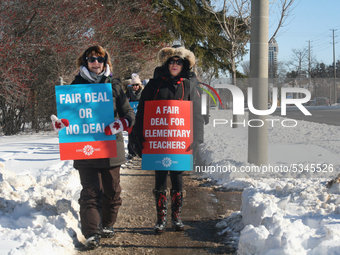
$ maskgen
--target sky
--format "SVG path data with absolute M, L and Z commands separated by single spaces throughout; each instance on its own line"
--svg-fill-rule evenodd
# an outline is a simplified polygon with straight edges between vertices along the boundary
M 279 48 L 278 61 L 287 61 L 291 59 L 293 54 L 292 51 L 294 49 L 301 50 L 308 47 L 310 41 L 311 50 L 311 54 L 314 55 L 317 61 L 325 63 L 327 65 L 333 64 L 333 33 L 331 30 L 336 29 L 335 34 L 335 56 L 336 62 L 340 57 L 340 21 L 339 16 L 340 4 L 340 0 L 330 0 L 326 1 L 314 0 L 295 0 L 294 7 L 284 25 L 280 30 L 276 39 Z M 271 15 L 269 21 L 269 36 L 271 36 L 275 27 L 276 15 Z M 249 60 L 249 53 L 244 59 L 245 61 Z
M 248 129 L 247 125 L 234 129 L 227 124 L 214 126 L 214 119 L 232 119 L 231 110 L 212 110 L 209 124 L 204 126 L 204 143 L 200 145 L 200 156 L 210 168 L 199 167 L 194 169 L 196 175 L 200 170 L 200 177 L 213 181 L 215 186 L 228 190 L 242 191 L 242 206 L 235 212 L 217 223 L 216 231 L 223 239 L 226 245 L 230 245 L 236 248 L 239 254 L 329 254 L 339 254 L 340 246 L 340 182 L 326 189 L 326 183 L 337 175 L 340 170 L 340 152 L 339 141 L 340 127 L 301 121 L 294 127 L 288 128 L 281 124 L 284 118 L 275 116 L 276 125 L 268 128 L 268 165 L 277 171 L 268 172 L 265 167 L 260 168 L 261 172 L 251 173 L 255 166 L 247 163 L 247 151 Z M 59 155 L 58 135 L 54 132 L 41 132 L 37 134 L 23 134 L 8 136 L 0 135 L 0 255 L 61 254 L 76 254 L 75 245 L 85 241 L 80 230 L 78 200 L 81 188 L 78 172 L 72 166 L 72 161 L 60 161 Z M 127 133 L 124 132 L 125 146 L 127 142 Z M 340 109 L 339 105 L 326 107 Z M 280 174 L 279 169 L 287 171 Z M 246 122 L 249 118 L 244 114 Z

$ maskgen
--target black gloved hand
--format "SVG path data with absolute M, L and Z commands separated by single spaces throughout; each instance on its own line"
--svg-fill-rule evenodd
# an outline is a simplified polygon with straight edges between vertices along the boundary
M 200 150 L 199 146 L 200 142 L 199 141 L 195 141 L 191 144 L 190 148 L 191 147 L 193 155 L 194 165 L 198 165 L 199 163 L 197 162 L 201 160 L 198 159 L 200 159 L 199 150 Z
M 204 120 L 206 126 L 209 122 L 210 115 L 204 115 Z
M 142 156 L 143 142 L 145 142 L 145 138 L 141 135 L 137 134 L 138 135 L 133 135 L 132 148 L 132 149 L 135 153 L 137 155 L 141 158 Z

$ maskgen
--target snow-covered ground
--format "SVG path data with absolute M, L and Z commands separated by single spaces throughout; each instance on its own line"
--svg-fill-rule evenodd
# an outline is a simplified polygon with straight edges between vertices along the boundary
M 243 190 L 241 209 L 217 224 L 218 230 L 224 237 L 227 245 L 238 246 L 238 254 L 340 254 L 340 184 L 336 183 L 330 188 L 326 188 L 327 181 L 336 176 L 340 169 L 340 127 L 330 126 L 303 121 L 299 121 L 296 127 L 290 129 L 278 124 L 268 129 L 268 165 L 258 168 L 247 163 L 247 127 L 231 128 L 229 124 L 213 126 L 213 119 L 231 119 L 230 111 L 216 111 L 211 112 L 210 123 L 205 126 L 205 142 L 201 147 L 202 157 L 209 166 L 196 168 L 195 171 L 202 171 L 204 177 L 209 178 L 225 189 L 234 190 Z M 58 137 L 54 132 L 29 135 L 0 136 L 0 254 L 73 254 L 75 245 L 79 242 L 84 241 L 80 229 L 78 218 L 79 207 L 77 202 L 81 188 L 77 171 L 72 168 L 72 161 L 59 161 Z
M 234 190 L 243 190 L 242 199 L 242 206 L 239 211 L 218 223 L 219 233 L 224 236 L 226 245 L 237 247 L 238 254 L 340 254 L 340 183 L 333 184 L 330 188 L 326 187 L 327 182 L 340 173 L 340 127 L 313 123 L 305 121 L 298 121 L 298 126 L 289 128 L 285 127 L 280 124 L 268 128 L 268 165 L 258 168 L 247 163 L 248 127 L 230 128 L 230 124 L 222 125 L 206 125 L 205 130 L 205 142 L 202 149 L 208 168 L 196 168 L 196 171 L 205 170 L 204 177 L 209 178 L 225 189 Z M 217 119 L 232 119 L 231 113 L 223 111 L 212 111 L 210 121 Z M 238 122 L 243 121 L 241 116 Z
M 60 161 L 59 157 L 58 136 L 53 132 L 44 134 L 32 135 L 0 136 L 0 250 L 0 254 L 73 254 L 75 245 L 81 240 L 82 236 L 79 226 L 78 216 L 79 206 L 77 202 L 81 187 L 77 170 L 73 169 L 71 161 Z

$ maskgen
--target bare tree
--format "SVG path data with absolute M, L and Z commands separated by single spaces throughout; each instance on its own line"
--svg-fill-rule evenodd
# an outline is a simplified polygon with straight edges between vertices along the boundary
M 23 127 L 26 121 L 37 131 L 42 128 L 52 113 L 56 113 L 56 109 L 54 86 L 58 84 L 58 78 L 62 77 L 69 84 L 79 70 L 76 70 L 75 60 L 89 45 L 100 44 L 107 49 L 112 57 L 114 75 L 118 78 L 123 78 L 125 73 L 138 72 L 146 61 L 155 58 L 156 46 L 160 39 L 156 40 L 154 35 L 160 32 L 162 27 L 158 21 L 158 17 L 148 0 L 70 0 L 66 1 L 44 0 L 0 0 L 0 121 L 4 131 L 8 134 L 14 134 L 21 130 L 16 127 Z M 17 120 L 18 124 L 12 125 L 11 120 Z M 15 95 L 20 92 L 23 97 Z M 143 50 L 143 54 L 139 53 Z
M 246 48 L 246 44 L 250 41 L 251 21 L 251 0 L 224 0 L 222 6 L 212 6 L 208 0 L 202 0 L 206 10 L 214 15 L 222 31 L 222 36 L 226 42 L 221 44 L 221 40 L 218 40 L 216 46 L 219 47 L 225 51 L 230 61 L 230 67 L 231 81 L 233 85 L 237 85 L 236 83 L 237 73 L 236 68 L 237 60 L 245 54 Z M 280 13 L 277 28 L 269 41 L 279 32 L 279 28 L 283 26 L 284 22 L 290 11 L 295 0 L 275 0 L 271 3 L 280 6 Z M 203 29 L 205 25 L 199 24 L 197 25 L 202 29 L 202 33 L 208 34 L 210 30 Z M 237 123 L 237 116 L 233 115 L 233 123 Z M 238 126 L 233 124 L 235 129 Z M 219 1 L 215 2 L 219 4 Z
M 249 77 L 250 73 L 250 61 L 245 61 L 241 63 L 241 64 L 243 71 L 244 74 Z
M 294 8 L 293 5 L 295 0 L 272 0 L 270 3 L 270 12 L 271 16 L 272 16 L 276 15 L 277 19 L 275 20 L 270 21 L 270 26 L 272 26 L 276 27 L 275 31 L 274 32 L 269 39 L 269 41 L 270 41 L 278 36 L 281 31 L 281 29 L 285 26 L 287 22 L 287 18 L 290 16 L 291 12 Z
M 6 135 L 12 135 L 20 131 L 24 119 L 25 109 L 28 105 L 30 98 L 29 90 L 27 87 L 28 81 L 31 77 L 26 65 L 18 63 L 15 58 L 12 58 L 12 62 L 5 66 L 1 65 L 0 72 L 0 130 Z M 10 54 L 7 54 L 7 58 L 11 58 Z
M 207 0 L 202 0 L 207 11 L 211 12 L 215 17 L 223 32 L 223 36 L 226 42 L 225 46 L 219 44 L 228 55 L 231 67 L 230 72 L 232 79 L 232 83 L 236 86 L 236 69 L 237 59 L 241 57 L 245 52 L 245 48 L 250 39 L 251 19 L 251 0 L 224 0 L 223 5 L 218 7 L 210 5 Z M 293 7 L 294 0 L 275 0 L 271 2 L 272 9 L 275 9 L 274 6 L 279 10 L 278 15 L 277 27 L 274 32 L 269 41 L 276 36 L 282 26 L 283 26 Z M 205 29 L 201 33 L 209 33 L 209 31 Z M 205 27 L 200 24 L 201 29 Z
M 309 53 L 307 48 L 302 48 L 304 49 L 293 49 L 292 52 L 291 59 L 288 61 L 286 63 L 288 70 L 292 71 L 296 71 L 300 77 L 302 76 L 306 76 L 308 72 L 308 59 Z

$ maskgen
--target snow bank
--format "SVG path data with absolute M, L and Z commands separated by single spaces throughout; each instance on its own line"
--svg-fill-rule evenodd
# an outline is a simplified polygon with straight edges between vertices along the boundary
M 246 226 L 241 232 L 238 249 L 238 254 L 339 254 L 340 222 L 340 202 L 338 194 L 332 192 L 333 189 L 327 189 L 324 182 L 317 180 L 288 180 L 284 181 L 274 181 L 265 185 L 258 185 L 257 187 L 247 188 L 243 191 L 241 213 L 243 222 Z M 339 190 L 339 183 L 336 183 L 333 188 Z
M 298 121 L 298 125 L 293 128 L 286 128 L 279 124 L 268 129 L 268 164 L 275 169 L 286 169 L 287 171 L 269 172 L 262 168 L 260 172 L 240 172 L 241 169 L 250 169 L 254 166 L 247 163 L 247 127 L 231 128 L 229 124 L 225 125 L 213 126 L 212 119 L 232 119 L 231 111 L 212 111 L 209 125 L 205 126 L 205 142 L 201 147 L 203 158 L 207 166 L 211 166 L 200 176 L 208 178 L 227 190 L 243 190 L 242 199 L 242 206 L 240 210 L 217 224 L 218 233 L 224 236 L 226 245 L 237 249 L 238 254 L 339 254 L 340 226 L 340 188 L 339 183 L 334 183 L 330 189 L 326 188 L 326 183 L 340 172 L 340 164 L 339 127 L 302 121 Z M 236 170 L 236 172 L 223 171 L 223 167 Z M 283 118 L 275 116 L 276 119 L 282 120 Z
M 79 206 L 77 202 L 81 188 L 78 173 L 72 166 L 72 161 L 60 162 L 59 160 L 51 161 L 51 157 L 59 157 L 52 152 L 58 152 L 57 138 L 43 137 L 43 140 L 37 136 L 33 141 L 23 136 L 14 136 L 12 137 L 1 137 L 2 148 L 1 153 L 2 162 L 0 168 L 0 254 L 57 254 L 75 254 L 75 247 L 83 237 L 79 227 Z M 34 161 L 45 161 L 45 167 L 38 169 L 31 169 L 30 162 L 27 157 Z M 6 167 L 16 165 L 15 172 Z M 53 150 L 44 150 L 50 147 L 52 143 Z M 41 167 L 44 162 L 37 162 Z

